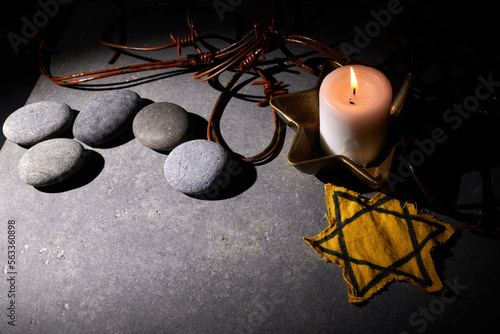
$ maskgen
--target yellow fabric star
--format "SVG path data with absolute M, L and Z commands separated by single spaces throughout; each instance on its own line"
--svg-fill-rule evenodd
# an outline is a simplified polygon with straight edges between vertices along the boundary
M 351 304 L 366 300 L 388 283 L 394 280 L 404 280 L 414 284 L 428 292 L 439 291 L 443 286 L 436 272 L 430 252 L 435 246 L 448 240 L 457 229 L 427 214 L 418 212 L 413 204 L 405 203 L 380 193 L 370 200 L 360 197 L 358 193 L 328 183 L 325 187 L 328 210 L 329 227 L 314 238 L 304 238 L 316 252 L 343 268 L 343 274 L 348 286 L 348 296 Z

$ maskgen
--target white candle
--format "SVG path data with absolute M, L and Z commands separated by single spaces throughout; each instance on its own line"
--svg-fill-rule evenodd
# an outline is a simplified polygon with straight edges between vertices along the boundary
M 392 90 L 390 82 L 383 73 L 374 68 L 362 65 L 342 66 L 326 76 L 321 85 L 319 93 L 320 145 L 324 152 L 329 155 L 344 155 L 357 164 L 364 166 L 376 159 L 383 145 L 385 140 L 392 96 Z M 351 80 L 353 70 L 355 76 Z

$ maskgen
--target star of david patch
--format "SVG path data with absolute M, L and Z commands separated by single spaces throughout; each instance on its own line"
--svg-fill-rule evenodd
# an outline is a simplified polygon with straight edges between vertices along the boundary
M 329 226 L 316 237 L 303 239 L 319 254 L 343 268 L 343 274 L 348 286 L 348 297 L 351 304 L 366 300 L 388 283 L 395 280 L 403 280 L 414 284 L 428 292 L 438 291 L 444 287 L 436 272 L 430 252 L 435 246 L 448 240 L 457 228 L 442 222 L 430 215 L 418 212 L 413 204 L 399 201 L 381 193 L 368 200 L 360 197 L 358 193 L 328 183 L 325 187 L 328 210 Z

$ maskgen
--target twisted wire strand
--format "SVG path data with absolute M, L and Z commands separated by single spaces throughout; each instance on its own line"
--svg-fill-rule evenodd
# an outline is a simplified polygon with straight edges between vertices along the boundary
M 262 60 L 263 60 L 263 56 L 260 55 L 260 51 L 258 49 L 257 51 L 251 52 L 241 63 L 239 69 L 244 72 L 248 71 L 253 68 L 256 64 L 258 62 Z
M 346 56 L 342 53 L 330 46 L 324 43 L 312 38 L 306 36 L 296 35 L 288 35 L 284 36 L 284 42 L 295 43 L 304 46 L 313 50 L 325 56 L 338 62 L 343 65 L 351 63 L 356 64 L 360 62 L 352 58 Z M 292 57 L 296 59 L 296 57 Z
M 218 143 L 221 145 L 233 155 L 236 155 L 234 151 L 227 145 L 222 136 L 220 130 L 220 121 L 223 112 L 231 96 L 231 91 L 238 80 L 244 72 L 239 70 L 231 77 L 215 104 L 208 122 L 207 133 L 207 139 Z M 256 155 L 249 157 L 241 157 L 241 161 L 257 164 L 263 163 L 277 154 L 282 144 L 286 130 L 284 123 L 282 122 L 274 108 L 273 109 L 273 115 L 274 129 L 273 136 L 266 148 Z M 258 71 L 264 82 L 270 82 L 265 76 L 262 71 Z

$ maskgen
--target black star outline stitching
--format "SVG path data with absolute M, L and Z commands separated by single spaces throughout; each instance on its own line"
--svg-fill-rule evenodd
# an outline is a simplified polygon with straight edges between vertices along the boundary
M 335 228 L 332 232 L 320 239 L 311 242 L 311 246 L 318 249 L 327 254 L 333 255 L 343 261 L 345 270 L 356 293 L 356 297 L 362 297 L 385 278 L 391 274 L 395 274 L 402 277 L 406 277 L 424 286 L 431 286 L 433 283 L 422 258 L 422 250 L 428 242 L 440 234 L 446 232 L 446 226 L 417 215 L 410 214 L 404 203 L 400 202 L 401 212 L 379 207 L 391 200 L 390 196 L 383 196 L 373 203 L 361 198 L 352 195 L 346 192 L 337 190 L 332 195 L 335 208 L 334 214 Z M 372 210 L 376 212 L 391 215 L 403 219 L 406 223 L 409 236 L 412 244 L 413 250 L 409 253 L 395 261 L 390 266 L 384 267 L 366 260 L 353 258 L 349 255 L 344 237 L 343 229 L 348 225 L 354 222 L 359 218 Z M 361 265 L 366 265 L 379 272 L 363 287 L 360 286 L 352 267 L 352 264 Z M 358 203 L 362 208 L 349 218 L 343 219 L 341 214 L 339 197 Z M 418 242 L 413 223 L 415 221 L 425 223 L 431 226 L 435 229 L 430 232 L 419 242 Z M 399 268 L 413 259 L 415 257 L 421 276 L 421 278 L 397 268 Z M 322 244 L 332 239 L 338 235 L 340 252 L 322 246 Z

